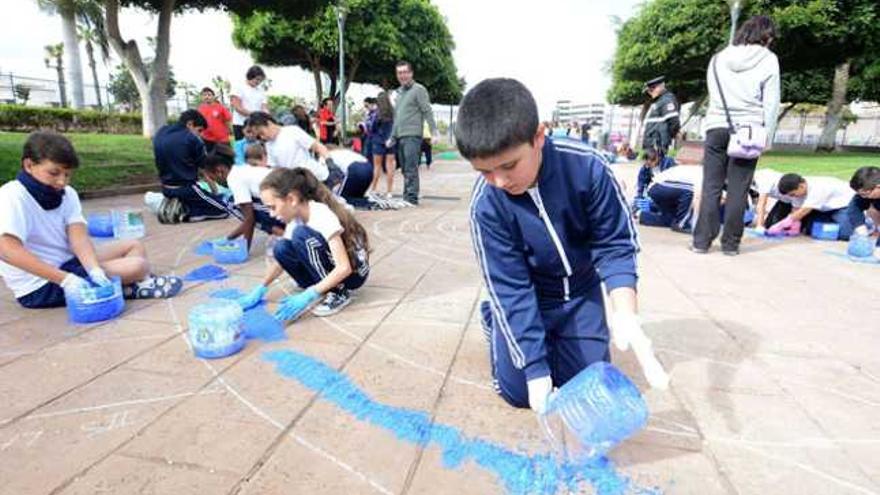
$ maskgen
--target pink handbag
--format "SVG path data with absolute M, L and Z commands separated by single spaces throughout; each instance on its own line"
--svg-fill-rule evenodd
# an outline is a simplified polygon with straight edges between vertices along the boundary
M 718 88 L 728 125 L 730 137 L 727 149 L 727 156 L 732 157 L 746 159 L 758 159 L 767 146 L 767 134 L 766 129 L 762 126 L 748 124 L 735 126 L 732 121 L 718 76 L 715 61 L 717 56 L 713 58 L 711 63 L 716 84 Z

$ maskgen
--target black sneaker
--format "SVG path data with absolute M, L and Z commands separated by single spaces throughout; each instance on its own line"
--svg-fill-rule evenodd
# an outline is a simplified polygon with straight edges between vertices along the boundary
M 338 292 L 334 291 L 328 292 L 323 301 L 312 310 L 312 312 L 315 316 L 324 317 L 332 315 L 337 313 L 350 303 L 352 299 L 349 291 L 344 289 Z
M 736 256 L 740 254 L 740 252 L 738 249 L 735 249 L 731 250 L 722 250 L 722 253 L 727 256 Z
M 699 248 L 692 244 L 689 244 L 688 249 L 692 252 L 698 254 L 707 254 L 709 249 L 705 248 Z

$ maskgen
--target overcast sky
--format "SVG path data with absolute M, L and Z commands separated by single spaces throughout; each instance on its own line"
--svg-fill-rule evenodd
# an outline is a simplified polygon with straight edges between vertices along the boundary
M 456 45 L 454 56 L 460 74 L 472 85 L 487 77 L 502 76 L 514 77 L 524 82 L 535 94 L 543 116 L 548 117 L 557 99 L 570 99 L 587 102 L 603 102 L 610 82 L 607 68 L 614 51 L 616 26 L 611 17 L 625 19 L 633 15 L 641 0 L 547 0 L 540 2 L 529 0 L 433 0 L 447 20 Z M 240 79 L 252 61 L 248 53 L 235 48 L 231 41 L 231 21 L 224 13 L 210 11 L 176 16 L 172 23 L 172 41 L 171 60 L 177 79 L 200 87 L 209 84 L 214 75 L 222 75 L 234 83 Z M 46 68 L 43 62 L 44 45 L 61 42 L 60 20 L 38 10 L 35 0 L 0 0 L 7 19 L 0 33 L 0 71 L 36 77 L 54 78 L 54 71 Z M 293 68 L 270 68 L 266 71 L 274 83 L 270 93 L 295 94 L 311 98 L 314 93 L 313 80 L 307 72 Z M 148 50 L 144 39 L 155 34 L 156 18 L 142 11 L 124 10 L 122 17 L 122 36 L 137 39 L 142 51 Z M 358 87 L 352 93 L 356 99 L 376 93 L 374 87 Z M 106 81 L 109 68 L 100 64 L 99 77 Z M 84 50 L 82 56 L 86 83 L 90 83 Z

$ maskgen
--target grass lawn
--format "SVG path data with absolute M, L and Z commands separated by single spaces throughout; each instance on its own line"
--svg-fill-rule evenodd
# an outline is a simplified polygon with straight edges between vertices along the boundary
M 80 191 L 147 183 L 155 181 L 157 177 L 150 139 L 137 135 L 120 135 L 67 133 L 66 135 L 72 142 L 80 158 L 80 166 L 73 178 L 73 186 Z M 22 133 L 0 132 L 0 183 L 13 179 L 20 168 L 21 151 L 28 134 Z
M 832 154 L 822 153 L 815 153 L 807 151 L 771 151 L 759 159 L 759 168 L 771 168 L 784 173 L 798 173 L 805 176 L 814 175 L 824 175 L 837 177 L 848 182 L 855 170 L 863 166 L 880 166 L 880 153 L 837 152 Z

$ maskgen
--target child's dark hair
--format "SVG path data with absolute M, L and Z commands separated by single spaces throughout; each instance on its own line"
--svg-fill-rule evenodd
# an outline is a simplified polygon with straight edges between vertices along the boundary
M 366 231 L 357 221 L 352 214 L 335 200 L 331 191 L 315 177 L 311 171 L 303 168 L 286 169 L 278 168 L 268 174 L 260 184 L 260 190 L 270 190 L 278 197 L 285 197 L 292 192 L 296 193 L 302 201 L 317 201 L 326 204 L 339 220 L 343 228 L 341 237 L 353 269 L 356 258 L 356 250 L 360 247 L 369 252 L 369 243 Z
M 267 126 L 270 122 L 277 124 L 277 121 L 267 112 L 258 111 L 250 114 L 245 123 L 245 126 L 250 127 L 258 127 Z
M 254 65 L 247 70 L 246 75 L 246 79 L 251 80 L 260 77 L 265 79 L 266 76 L 264 71 L 259 65 Z
M 645 162 L 650 162 L 659 161 L 659 152 L 654 148 L 649 148 L 645 150 L 644 157 Z
M 215 172 L 219 168 L 224 166 L 230 168 L 234 165 L 227 156 L 214 150 L 206 155 L 205 161 L 201 167 L 204 170 L 210 172 Z
M 752 17 L 742 24 L 736 33 L 733 41 L 733 45 L 746 45 L 755 44 L 767 47 L 776 36 L 776 29 L 772 20 L 766 16 L 759 15 Z
M 191 121 L 195 127 L 207 128 L 207 122 L 203 115 L 196 110 L 192 109 L 185 110 L 187 111 L 182 112 L 178 120 L 178 124 L 185 126 Z
M 798 174 L 793 173 L 789 173 L 782 176 L 779 181 L 777 186 L 780 193 L 785 195 L 790 193 L 798 188 L 801 184 L 805 182 L 804 178 Z
M 257 142 L 248 145 L 245 149 L 244 158 L 245 156 L 245 160 L 249 165 L 253 162 L 261 162 L 266 156 L 266 152 L 264 147 L 261 143 Z
M 872 166 L 866 166 L 857 169 L 851 178 L 850 183 L 850 187 L 855 191 L 869 190 L 880 185 L 880 167 Z
M 21 160 L 28 159 L 35 163 L 39 163 L 45 160 L 50 160 L 60 165 L 66 169 L 76 169 L 79 165 L 79 159 L 73 146 L 67 138 L 60 134 L 50 131 L 38 131 L 30 134 L 27 139 L 23 147 Z
M 204 87 L 201 91 L 200 93 L 210 93 L 212 96 L 216 94 L 215 93 L 214 90 L 210 87 Z
M 464 158 L 469 159 L 490 157 L 523 143 L 533 143 L 539 124 L 537 105 L 529 90 L 517 80 L 505 78 L 491 78 L 479 83 L 466 94 L 460 105 L 455 133 L 458 148 Z

